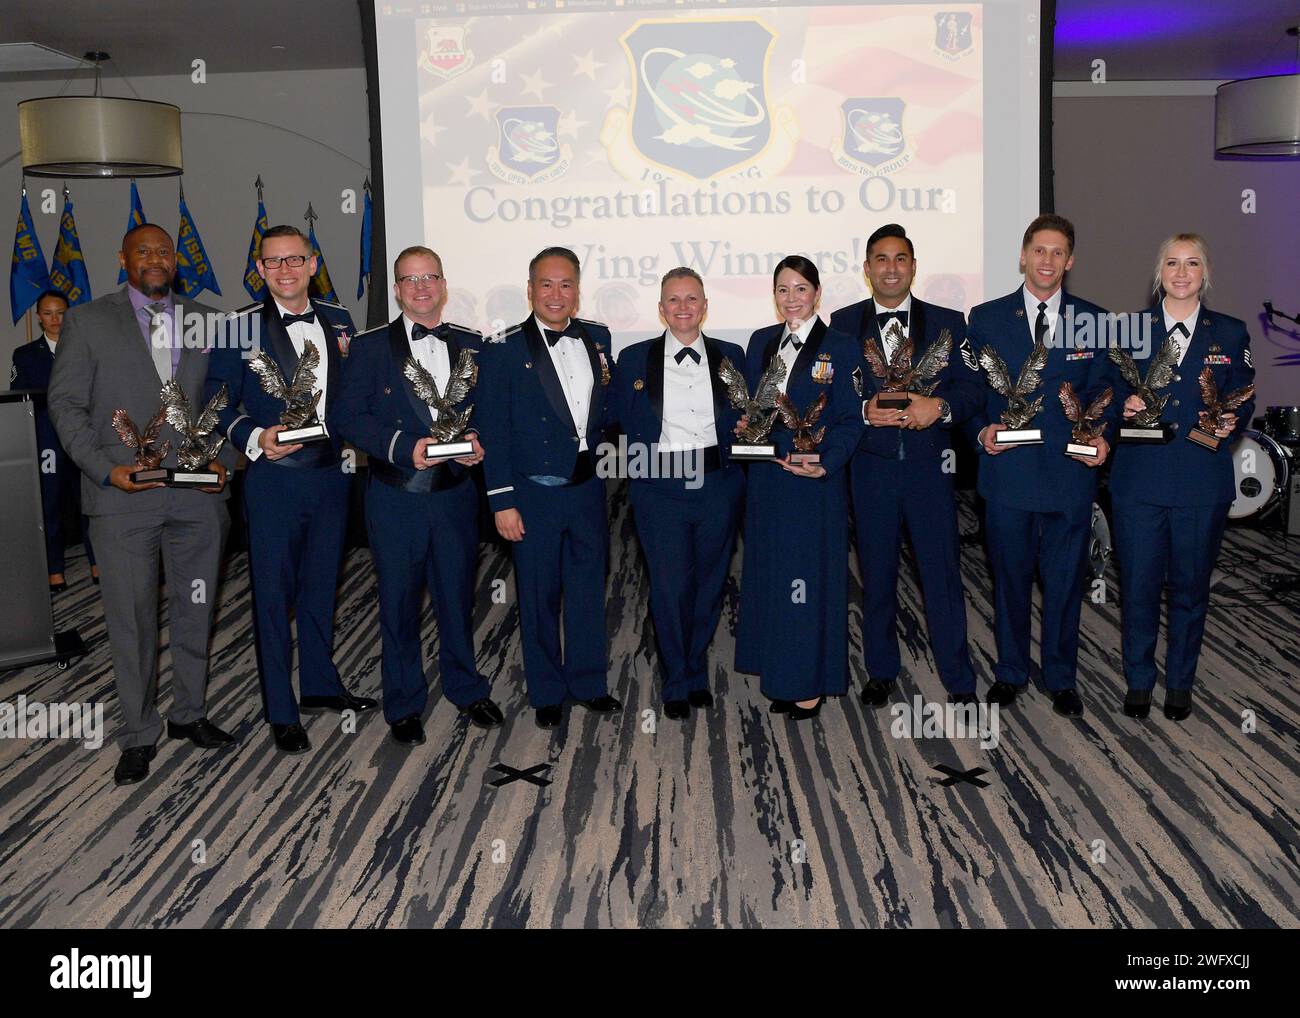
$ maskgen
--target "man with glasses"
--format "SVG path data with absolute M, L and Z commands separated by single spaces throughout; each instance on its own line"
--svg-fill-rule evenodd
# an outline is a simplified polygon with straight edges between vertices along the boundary
M 377 701 L 353 695 L 344 687 L 332 658 L 336 589 L 345 540 L 350 480 L 341 456 L 342 439 L 332 421 L 342 378 L 342 347 L 356 331 L 345 308 L 309 297 L 308 286 L 318 267 L 308 239 L 293 226 L 276 226 L 264 233 L 256 265 L 269 290 L 266 299 L 235 313 L 225 340 L 211 355 L 207 383 L 209 399 L 223 384 L 229 388 L 229 406 L 219 414 L 219 431 L 250 460 L 244 487 L 257 654 L 265 711 L 277 748 L 293 755 L 311 748 L 298 711 L 371 711 Z M 251 365 L 259 351 L 268 355 L 288 384 L 309 344 L 320 357 L 313 384 L 318 417 L 326 427 L 326 440 L 282 445 L 278 438 L 285 401 L 267 394 Z M 294 701 L 290 613 L 296 616 L 301 700 Z M 251 333 L 261 339 L 251 350 L 233 338 Z
M 464 434 L 473 444 L 473 454 L 453 459 L 427 458 L 431 427 L 439 411 L 424 403 L 403 371 L 408 360 L 415 360 L 431 377 L 443 397 L 464 351 L 478 354 L 482 339 L 477 331 L 442 321 L 448 291 L 440 256 L 425 246 L 404 249 L 394 262 L 394 296 L 402 312 L 394 321 L 356 337 L 333 417 L 342 436 L 368 454 L 370 477 L 366 492 L 366 525 L 378 580 L 382 645 L 383 710 L 395 740 L 407 746 L 425 742 L 422 718 L 429 697 L 420 636 L 421 608 L 426 585 L 432 596 L 439 630 L 439 673 L 444 694 L 474 723 L 487 729 L 504 720 L 475 664 L 472 614 L 478 546 L 478 490 L 470 471 L 485 454 L 474 430 Z M 479 401 L 473 388 L 456 406 L 458 413 Z

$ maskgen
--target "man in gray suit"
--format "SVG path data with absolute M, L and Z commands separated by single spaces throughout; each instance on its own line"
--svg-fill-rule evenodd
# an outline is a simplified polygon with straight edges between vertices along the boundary
M 163 727 L 157 710 L 159 555 L 166 573 L 173 672 L 173 705 L 168 718 L 168 734 L 210 749 L 232 744 L 235 740 L 206 719 L 205 704 L 209 634 L 217 592 L 219 564 L 229 523 L 224 464 L 209 465 L 222 477 L 218 488 L 194 490 L 133 483 L 134 454 L 119 438 L 110 420 L 120 407 L 141 430 L 160 407 L 162 384 L 174 377 L 197 413 L 201 408 L 211 332 L 204 330 L 200 347 L 193 325 L 195 314 L 216 315 L 211 308 L 172 296 L 170 286 L 176 266 L 173 239 L 156 225 L 132 228 L 124 237 L 119 258 L 129 277 L 126 288 L 68 311 L 48 388 L 48 409 L 64 448 L 82 472 L 83 505 L 100 558 L 104 611 L 124 729 L 118 741 L 123 753 L 115 771 L 116 784 L 132 784 L 146 777 Z M 158 440 L 172 443 L 163 466 L 174 466 L 179 435 L 165 423 Z M 223 449 L 221 458 L 233 463 L 233 453 Z

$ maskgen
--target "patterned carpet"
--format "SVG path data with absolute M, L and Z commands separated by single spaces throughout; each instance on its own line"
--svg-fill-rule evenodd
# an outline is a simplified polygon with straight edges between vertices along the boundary
M 982 750 L 977 739 L 894 737 L 888 711 L 868 713 L 854 696 L 828 704 L 817 723 L 796 725 L 768 713 L 754 677 L 732 673 L 739 552 L 712 658 L 717 709 L 676 724 L 657 714 L 656 654 L 647 616 L 647 582 L 622 489 L 612 489 L 612 538 L 607 623 L 611 637 L 611 686 L 627 707 L 612 720 L 575 708 L 554 736 L 536 728 L 525 701 L 509 564 L 496 544 L 484 545 L 476 618 L 479 658 L 508 722 L 491 733 L 470 727 L 434 690 L 426 745 L 410 752 L 391 741 L 381 717 L 367 717 L 348 735 L 331 714 L 307 720 L 313 751 L 294 759 L 276 753 L 260 717 L 245 554 L 229 561 L 213 647 L 210 716 L 242 739 L 238 748 L 216 755 L 164 738 L 146 784 L 114 789 L 116 707 L 98 593 L 81 558 L 70 566 L 71 589 L 55 599 L 56 623 L 79 628 L 90 653 L 65 671 L 51 664 L 0 673 L 0 700 L 105 701 L 109 739 L 99 751 L 69 741 L 0 739 L 0 927 L 858 926 L 863 927 L 1295 927 L 1300 924 L 1300 652 L 1295 595 L 1271 596 L 1261 577 L 1296 567 L 1296 550 L 1255 529 L 1230 530 L 1216 579 L 1194 717 L 1177 727 L 1156 710 L 1144 725 L 1123 717 L 1113 565 L 1107 602 L 1084 605 L 1081 688 L 1088 711 L 1080 723 L 1057 717 L 1040 690 L 1001 714 L 997 747 Z M 373 569 L 365 549 L 349 553 L 339 597 L 337 661 L 356 691 L 379 695 L 379 646 Z M 975 667 L 985 689 L 993 660 L 989 578 L 971 503 L 963 501 L 963 564 Z M 910 567 L 904 569 L 900 613 L 905 669 L 896 700 L 943 697 L 926 644 L 918 588 Z M 494 788 L 497 763 L 551 782 L 542 788 L 524 778 Z M 170 656 L 164 647 L 160 707 L 167 711 Z M 851 640 L 860 632 L 860 600 L 849 607 Z M 492 603 L 493 579 L 506 580 L 507 603 Z M 935 768 L 959 774 L 983 767 L 982 786 Z M 425 616 L 429 647 L 436 646 L 436 624 Z M 1242 732 L 1245 710 L 1253 711 L 1255 731 Z

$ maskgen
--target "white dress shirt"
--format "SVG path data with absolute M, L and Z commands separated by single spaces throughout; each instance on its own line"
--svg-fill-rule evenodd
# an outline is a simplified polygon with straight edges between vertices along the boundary
M 699 334 L 688 347 L 668 331 L 665 335 L 663 371 L 662 431 L 659 440 L 662 451 L 679 451 L 717 446 L 717 439 L 712 387 L 703 339 Z M 677 360 L 678 352 L 689 349 L 699 354 L 699 362 L 689 355 Z
M 542 336 L 559 379 L 574 425 L 579 441 L 579 452 L 588 450 L 586 431 L 594 379 L 589 358 L 584 343 L 576 337 L 562 336 L 551 346 L 545 332 L 548 327 L 535 316 L 534 321 Z M 567 321 L 564 328 L 571 324 Z
M 1190 340 L 1195 328 L 1196 322 L 1201 310 L 1199 299 L 1191 313 L 1180 321 L 1187 331 L 1187 335 L 1178 334 L 1176 338 L 1179 345 L 1179 353 L 1177 364 L 1181 365 L 1190 345 Z M 1166 335 L 1172 335 L 1174 326 L 1181 323 L 1170 315 L 1162 300 L 1162 311 Z
M 325 333 L 320 320 L 320 314 L 316 312 L 316 320 L 309 324 L 301 321 L 291 323 L 286 329 L 297 356 L 301 359 L 307 342 L 314 343 L 321 360 L 315 371 L 315 379 L 312 392 L 321 394 L 315 405 L 319 420 L 324 424 L 326 403 L 328 392 L 328 358 Z M 245 448 L 245 453 L 251 463 L 263 454 L 258 440 L 265 428 L 257 427 L 251 432 Z M 292 313 L 274 301 L 276 312 L 282 317 Z M 302 313 L 314 309 L 310 304 Z M 291 377 L 285 377 L 286 385 L 291 381 Z
M 786 339 L 792 334 L 788 323 L 783 329 L 777 355 L 786 363 L 787 371 L 785 377 L 780 384 L 779 391 L 785 393 L 794 369 L 794 365 L 802 349 L 795 349 L 793 342 L 787 344 Z M 801 323 L 793 335 L 796 342 L 807 343 L 814 324 L 819 320 L 815 315 L 809 319 Z
M 1047 322 L 1049 327 L 1048 342 L 1050 346 L 1050 337 L 1054 336 L 1059 317 L 1062 294 L 1062 289 L 1058 288 L 1045 302 L 1047 306 L 1046 310 Z M 1032 294 L 1023 284 L 1022 289 L 1031 340 L 1034 335 L 1034 327 L 1039 314 L 1039 304 L 1044 302 Z
M 412 338 L 413 322 L 403 313 L 402 319 L 411 355 L 433 378 L 440 394 L 446 394 L 451 371 L 449 352 L 446 341 L 428 334 L 417 340 Z M 431 405 L 428 409 L 433 420 L 437 421 L 438 411 Z
M 888 325 L 891 331 L 896 320 L 899 327 L 904 341 L 908 338 L 910 332 L 912 295 L 909 292 L 897 308 L 888 309 L 875 304 L 875 312 L 878 324 L 880 315 L 889 312 L 897 311 L 907 313 L 909 323 L 905 324 L 899 319 L 891 319 Z M 887 338 L 885 329 L 879 329 L 881 340 L 882 349 L 887 361 L 893 356 L 894 350 L 893 343 Z

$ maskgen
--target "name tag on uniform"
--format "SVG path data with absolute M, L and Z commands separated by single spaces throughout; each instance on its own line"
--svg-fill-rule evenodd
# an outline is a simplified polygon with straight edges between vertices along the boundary
M 1075 351 L 1077 352 L 1067 353 L 1065 358 L 1067 362 L 1072 361 L 1088 360 L 1093 358 L 1095 351 Z
M 1222 354 L 1210 354 L 1205 357 L 1204 363 L 1208 365 L 1230 365 L 1232 361 L 1230 356 Z
M 830 353 L 820 353 L 812 369 L 812 380 L 819 384 L 830 384 L 833 379 L 834 371 Z

